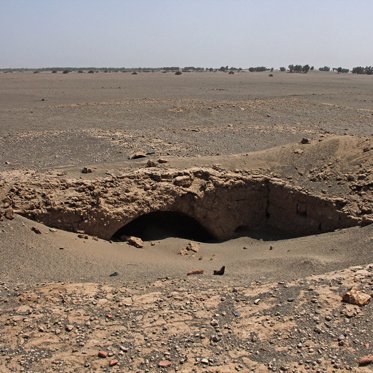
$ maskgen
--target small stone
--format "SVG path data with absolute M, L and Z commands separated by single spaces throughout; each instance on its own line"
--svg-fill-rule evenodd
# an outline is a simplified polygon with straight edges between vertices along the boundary
M 81 169 L 81 173 L 88 174 L 88 173 L 92 173 L 92 169 L 86 167 L 83 167 L 82 171 Z
M 128 157 L 130 160 L 135 159 L 144 158 L 146 157 L 146 153 L 141 151 L 136 151 L 138 152 L 133 153 Z
M 132 236 L 131 236 L 127 238 L 127 242 L 128 244 L 137 248 L 142 248 L 144 247 L 144 243 L 142 239 L 138 237 Z
M 204 270 L 200 269 L 198 270 L 194 270 L 187 273 L 187 276 L 194 275 L 200 275 L 204 273 Z
M 13 209 L 10 208 L 6 210 L 4 216 L 5 214 L 5 217 L 9 220 L 13 220 L 14 218 L 14 214 Z
M 118 360 L 114 359 L 109 361 L 109 366 L 112 367 L 118 365 L 119 361 L 118 363 Z
M 370 302 L 371 296 L 354 288 L 351 288 L 347 293 L 343 295 L 342 300 L 344 302 L 362 307 L 362 306 L 366 305 Z
M 158 158 L 158 163 L 162 164 L 167 163 L 169 162 L 165 159 L 161 158 L 159 160 Z
M 358 365 L 360 366 L 364 366 L 368 365 L 373 364 L 373 355 L 366 355 L 368 356 L 361 357 L 358 361 Z
M 262 299 L 258 298 L 254 300 L 254 304 L 257 305 L 258 305 L 261 300 Z
M 310 139 L 304 137 L 303 139 L 302 137 L 301 144 L 310 144 Z
M 71 332 L 74 328 L 74 326 L 69 324 L 67 325 L 66 325 L 65 329 L 67 332 Z
M 108 357 L 108 353 L 105 351 L 99 351 L 98 353 L 98 357 L 102 358 L 106 358 Z
M 41 230 L 36 227 L 32 227 L 31 229 L 34 233 L 39 234 L 43 233 L 40 231 Z
M 208 359 L 207 358 L 203 358 L 202 360 L 201 358 L 201 363 L 205 365 L 208 365 L 209 363 Z
M 159 367 L 163 368 L 167 368 L 171 366 L 172 365 L 171 361 L 167 360 L 161 360 L 158 364 Z

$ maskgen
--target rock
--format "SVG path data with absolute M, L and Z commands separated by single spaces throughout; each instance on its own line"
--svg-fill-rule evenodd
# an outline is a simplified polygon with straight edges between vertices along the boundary
M 202 364 L 207 365 L 209 364 L 209 362 L 207 358 L 202 358 L 201 361 Z
M 213 273 L 215 275 L 224 275 L 225 271 L 225 266 L 223 266 L 218 270 L 214 270 Z
M 9 220 L 13 220 L 14 218 L 14 214 L 13 209 L 10 208 L 6 210 L 4 216 Z
M 160 158 L 159 160 L 158 158 L 158 163 L 162 164 L 167 163 L 169 162 L 165 159 Z
M 43 233 L 40 231 L 41 230 L 36 227 L 32 227 L 31 229 L 34 233 L 39 234 Z
M 306 138 L 302 138 L 301 143 L 302 144 L 310 144 L 310 139 Z
M 262 299 L 258 298 L 254 300 L 254 304 L 257 305 L 258 305 L 261 300 Z
M 358 365 L 360 366 L 364 366 L 368 365 L 373 364 L 373 355 L 369 355 L 362 357 L 359 359 L 358 360 Z
M 171 361 L 167 360 L 162 360 L 158 363 L 158 367 L 162 368 L 166 368 L 171 366 L 172 365 Z
M 147 167 L 156 167 L 157 164 L 153 161 L 152 160 L 148 160 L 146 164 Z
M 370 302 L 371 296 L 354 288 L 351 288 L 347 293 L 343 295 L 342 300 L 343 302 L 355 305 L 360 306 L 360 307 L 366 305 Z
M 112 367 L 118 365 L 119 361 L 115 359 L 109 361 L 109 366 Z
M 127 238 L 127 240 L 128 244 L 137 248 L 142 248 L 144 247 L 144 243 L 142 239 L 138 237 L 132 236 L 131 236 Z
M 82 171 L 81 169 L 81 173 L 88 174 L 88 173 L 92 173 L 92 169 L 86 167 L 83 167 Z
M 114 272 L 110 274 L 109 277 L 115 277 L 119 275 L 119 273 L 118 272 Z
M 130 160 L 135 159 L 144 158 L 146 157 L 146 153 L 141 151 L 136 151 L 138 152 L 133 153 L 128 157 Z
M 194 275 L 199 275 L 204 273 L 204 270 L 200 269 L 198 270 L 194 270 L 192 271 L 187 273 L 187 276 Z
M 186 188 L 191 186 L 193 181 L 191 177 L 186 175 L 182 176 L 177 176 L 173 181 L 175 185 L 179 186 L 186 187 Z
M 99 351 L 98 353 L 98 357 L 102 358 L 106 358 L 108 357 L 108 353 L 105 351 Z
M 199 245 L 195 243 L 191 242 L 190 241 L 187 245 L 186 249 L 189 251 L 191 251 L 195 253 L 197 253 L 199 250 Z
M 74 326 L 69 324 L 65 326 L 65 330 L 68 332 L 71 332 L 74 328 Z

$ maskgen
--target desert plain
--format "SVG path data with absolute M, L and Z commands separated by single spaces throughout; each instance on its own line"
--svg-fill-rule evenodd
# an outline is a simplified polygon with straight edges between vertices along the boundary
M 373 224 L 373 77 L 320 72 L 304 74 L 239 72 L 233 75 L 221 72 L 185 73 L 178 76 L 171 73 L 44 73 L 0 73 L 0 372 L 368 372 L 373 370 Z

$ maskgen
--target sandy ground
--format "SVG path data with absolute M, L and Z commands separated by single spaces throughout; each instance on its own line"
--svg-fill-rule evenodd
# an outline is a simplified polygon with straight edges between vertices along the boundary
M 373 292 L 373 225 L 368 224 L 373 217 L 372 144 L 373 98 L 371 77 L 315 73 L 306 75 L 245 73 L 230 75 L 219 73 L 192 73 L 179 76 L 157 73 L 137 74 L 0 74 L 0 254 L 0 330 L 0 370 L 6 372 L 154 372 L 173 371 L 192 372 L 305 372 L 370 372 L 373 366 L 358 361 L 372 354 L 372 302 L 358 306 L 342 302 L 342 297 L 352 286 L 369 297 Z M 59 229 L 67 218 L 92 211 L 92 189 L 99 195 L 101 203 L 94 211 L 125 223 L 132 218 L 164 206 L 183 206 L 178 201 L 192 191 L 212 212 L 193 216 L 202 223 L 219 217 L 217 211 L 245 209 L 241 202 L 238 206 L 233 192 L 209 205 L 204 202 L 205 189 L 213 194 L 231 183 L 259 177 L 285 184 L 291 196 L 300 192 L 309 209 L 332 205 L 331 215 L 344 214 L 356 220 L 356 226 L 289 239 L 261 232 L 255 235 L 239 234 L 234 238 L 215 243 L 195 242 L 189 238 L 170 237 L 145 241 L 142 248 L 89 235 L 76 223 L 69 232 Z M 292 216 L 285 205 L 278 219 L 292 223 Z M 143 152 L 144 158 L 129 160 L 134 152 Z M 212 274 L 223 266 L 225 270 L 223 277 Z M 58 221 L 50 211 L 64 212 Z M 186 176 L 195 175 L 190 184 L 185 184 Z M 310 144 L 301 144 L 301 138 L 307 138 Z M 204 273 L 186 276 L 196 270 Z M 82 173 L 83 166 L 93 172 Z M 98 237 L 104 231 L 96 227 Z

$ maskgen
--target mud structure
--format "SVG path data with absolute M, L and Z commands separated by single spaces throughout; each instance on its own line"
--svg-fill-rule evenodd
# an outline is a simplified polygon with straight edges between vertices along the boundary
M 194 168 L 182 171 L 148 168 L 132 172 L 89 180 L 36 177 L 21 183 L 14 183 L 4 200 L 17 212 L 24 216 L 43 223 L 49 226 L 75 232 L 82 232 L 108 240 L 117 239 L 124 235 L 136 235 L 148 240 L 174 236 L 204 241 L 221 241 L 244 235 L 269 239 L 293 237 L 323 233 L 360 224 L 359 218 L 351 215 L 346 207 L 346 201 L 314 195 L 298 187 L 293 186 L 279 179 L 237 171 L 232 172 L 210 169 Z

